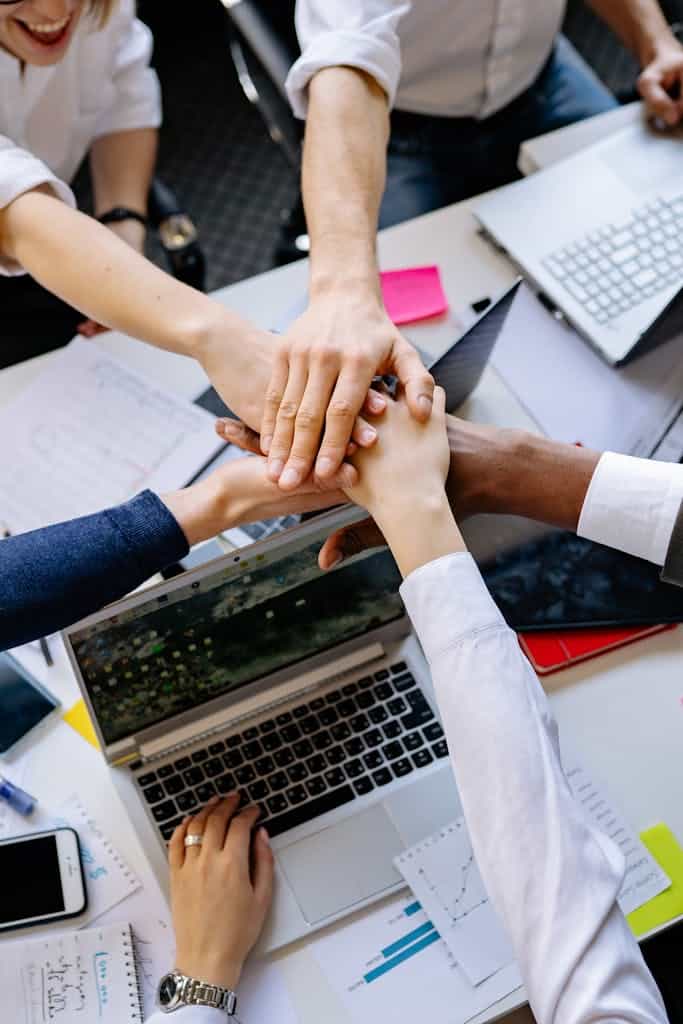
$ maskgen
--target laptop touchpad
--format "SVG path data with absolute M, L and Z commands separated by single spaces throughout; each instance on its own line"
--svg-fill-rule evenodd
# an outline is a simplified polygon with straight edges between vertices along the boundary
M 352 906 L 400 882 L 401 877 L 392 865 L 393 858 L 404 851 L 405 845 L 385 810 L 380 806 L 375 806 L 277 852 L 277 858 L 307 922 L 313 924 Z

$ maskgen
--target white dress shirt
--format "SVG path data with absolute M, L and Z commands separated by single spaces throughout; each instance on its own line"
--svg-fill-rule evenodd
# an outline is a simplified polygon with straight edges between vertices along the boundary
M 351 66 L 369 73 L 386 91 L 391 105 L 403 110 L 432 115 L 485 118 L 506 105 L 534 82 L 548 57 L 563 19 L 566 0 L 375 0 L 296 0 L 296 23 L 302 54 L 291 70 L 286 83 L 289 99 L 297 117 L 306 117 L 307 87 L 312 76 L 325 67 L 341 65 Z
M 604 453 L 601 458 L 591 480 L 584 502 L 577 530 L 578 535 L 599 543 L 610 546 L 660 565 L 664 564 L 675 522 L 683 497 L 683 465 L 636 458 L 613 453 Z
M 50 67 L 21 66 L 19 60 L 0 48 L 0 209 L 31 188 L 47 182 L 61 199 L 73 206 L 75 201 L 69 184 L 92 143 L 98 137 L 117 132 L 157 126 L 161 123 L 160 89 L 156 75 L 148 65 L 152 49 L 152 33 L 134 16 L 134 0 L 120 0 L 106 26 L 100 30 L 89 15 L 82 16 L 63 61 Z M 23 268 L 0 255 L 0 275 L 23 274 Z

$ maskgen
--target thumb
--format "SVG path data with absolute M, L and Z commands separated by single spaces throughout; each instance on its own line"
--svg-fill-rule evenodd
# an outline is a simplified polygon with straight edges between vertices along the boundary
M 218 418 L 215 423 L 215 431 L 223 440 L 243 450 L 259 455 L 261 454 L 260 443 L 260 437 L 256 432 L 240 421 L 229 418 Z
M 434 383 L 433 377 L 425 367 L 418 353 L 409 343 L 403 341 L 400 345 L 396 344 L 392 370 L 398 378 L 404 390 L 408 406 L 413 417 L 424 423 L 428 420 L 432 410 Z
M 358 523 L 343 527 L 330 536 L 325 542 L 319 553 L 318 559 L 319 567 L 323 570 L 328 570 L 333 568 L 344 560 L 371 548 L 382 546 L 386 544 L 384 536 L 373 519 L 369 518 Z
M 260 827 L 254 837 L 252 851 L 252 884 L 256 898 L 264 909 L 269 908 L 272 898 L 274 871 L 274 858 L 266 828 Z

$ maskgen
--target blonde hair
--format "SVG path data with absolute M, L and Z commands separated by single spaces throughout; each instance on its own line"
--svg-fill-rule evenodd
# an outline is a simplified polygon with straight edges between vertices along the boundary
M 89 12 L 97 22 L 99 29 L 105 26 L 119 0 L 90 0 L 89 5 Z

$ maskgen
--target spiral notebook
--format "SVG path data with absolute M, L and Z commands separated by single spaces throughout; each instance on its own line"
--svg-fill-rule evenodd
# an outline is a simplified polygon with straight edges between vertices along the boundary
M 18 942 L 4 948 L 0 965 L 0 989 L 2 993 L 3 1019 L 18 1024 L 138 1024 L 143 1021 L 140 977 L 133 934 L 130 925 L 123 924 L 70 932 L 33 942 Z

